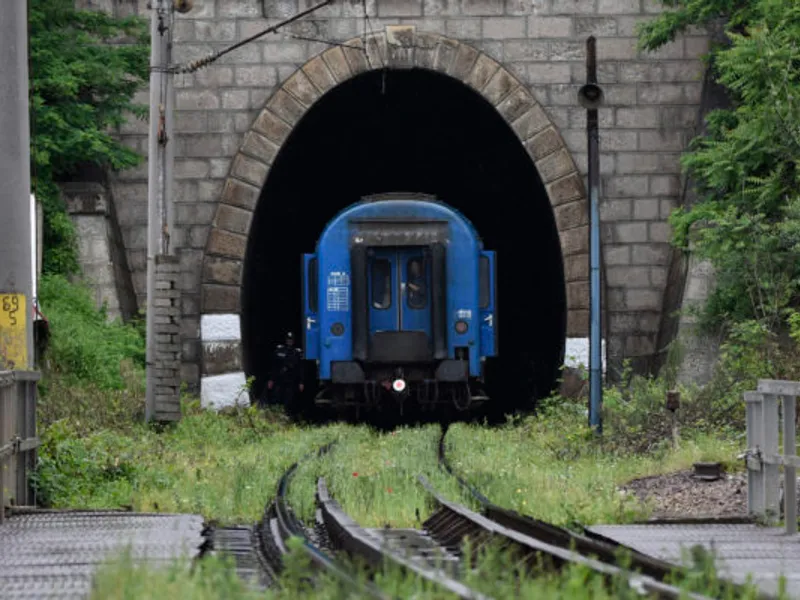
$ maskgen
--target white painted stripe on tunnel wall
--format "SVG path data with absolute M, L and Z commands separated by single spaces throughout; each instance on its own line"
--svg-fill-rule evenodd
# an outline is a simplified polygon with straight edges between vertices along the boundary
M 241 341 L 240 317 L 236 314 L 210 314 L 201 316 L 201 342 L 237 341 Z
M 244 371 L 203 377 L 201 381 L 201 404 L 202 408 L 220 409 L 238 404 L 242 406 L 249 406 L 250 402 L 248 394 L 244 387 L 246 381 Z
M 589 337 L 585 338 L 566 338 L 564 363 L 566 367 L 589 369 L 590 346 Z M 604 374 L 606 371 L 606 339 L 601 341 L 601 348 L 602 370 Z

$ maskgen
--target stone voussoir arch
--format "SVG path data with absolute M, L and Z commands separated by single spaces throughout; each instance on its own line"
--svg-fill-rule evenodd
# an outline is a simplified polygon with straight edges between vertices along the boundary
M 239 324 L 241 283 L 248 236 L 253 214 L 275 157 L 291 131 L 309 109 L 328 91 L 358 74 L 385 67 L 403 69 L 420 68 L 438 72 L 461 81 L 473 89 L 494 107 L 516 134 L 530 156 L 546 188 L 559 232 L 566 286 L 568 336 L 583 337 L 588 329 L 588 215 L 584 181 L 562 137 L 544 109 L 524 84 L 498 62 L 468 44 L 436 34 L 417 32 L 413 26 L 387 26 L 385 31 L 362 38 L 355 38 L 325 51 L 306 62 L 276 90 L 252 125 L 232 162 L 209 234 L 203 259 L 201 286 L 201 334 L 203 345 L 203 378 L 241 371 L 239 339 Z

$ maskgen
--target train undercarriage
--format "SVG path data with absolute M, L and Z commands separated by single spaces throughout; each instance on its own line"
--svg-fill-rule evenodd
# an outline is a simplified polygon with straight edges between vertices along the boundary
M 444 382 L 433 379 L 410 381 L 400 378 L 395 379 L 369 380 L 359 383 L 330 383 L 321 387 L 314 400 L 316 406 L 327 406 L 334 409 L 354 409 L 359 413 L 364 412 L 397 410 L 401 417 L 407 410 L 420 411 L 433 411 L 443 407 L 465 412 L 474 410 L 489 400 L 478 381 Z

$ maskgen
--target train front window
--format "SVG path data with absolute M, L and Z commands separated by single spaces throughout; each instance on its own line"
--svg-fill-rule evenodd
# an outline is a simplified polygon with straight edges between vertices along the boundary
M 426 276 L 424 264 L 422 260 L 418 258 L 413 258 L 408 261 L 407 270 L 407 295 L 409 307 L 413 309 L 424 309 L 427 303 L 427 293 Z
M 389 260 L 385 259 L 377 259 L 372 262 L 371 276 L 372 286 L 372 306 L 377 309 L 388 309 L 391 305 L 392 288 L 391 283 L 391 264 Z

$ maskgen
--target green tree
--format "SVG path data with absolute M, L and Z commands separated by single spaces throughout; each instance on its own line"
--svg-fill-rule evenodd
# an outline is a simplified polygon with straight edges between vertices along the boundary
M 686 248 L 690 226 L 697 221 L 706 224 L 697 235 L 697 252 L 714 263 L 719 281 L 705 311 L 706 325 L 725 326 L 754 322 L 763 330 L 777 332 L 797 323 L 796 310 L 800 301 L 800 69 L 800 4 L 795 0 L 670 0 L 664 3 L 673 9 L 640 28 L 640 46 L 651 50 L 661 46 L 692 25 L 704 25 L 720 17 L 727 17 L 726 33 L 731 45 L 712 49 L 715 79 L 727 88 L 733 108 L 714 111 L 707 116 L 708 134 L 694 139 L 681 160 L 686 171 L 697 183 L 698 200 L 692 207 L 679 209 L 671 216 L 677 245 Z
M 89 163 L 112 169 L 122 169 L 138 165 L 142 157 L 116 140 L 113 131 L 124 122 L 128 112 L 140 118 L 146 116 L 146 107 L 133 103 L 134 94 L 147 82 L 149 67 L 149 40 L 147 22 L 137 17 L 119 19 L 100 12 L 75 10 L 73 0 L 29 0 L 30 73 L 33 187 L 44 208 L 44 272 L 49 273 L 71 273 L 77 270 L 75 231 L 59 196 L 56 183 L 70 177 L 81 165 Z

